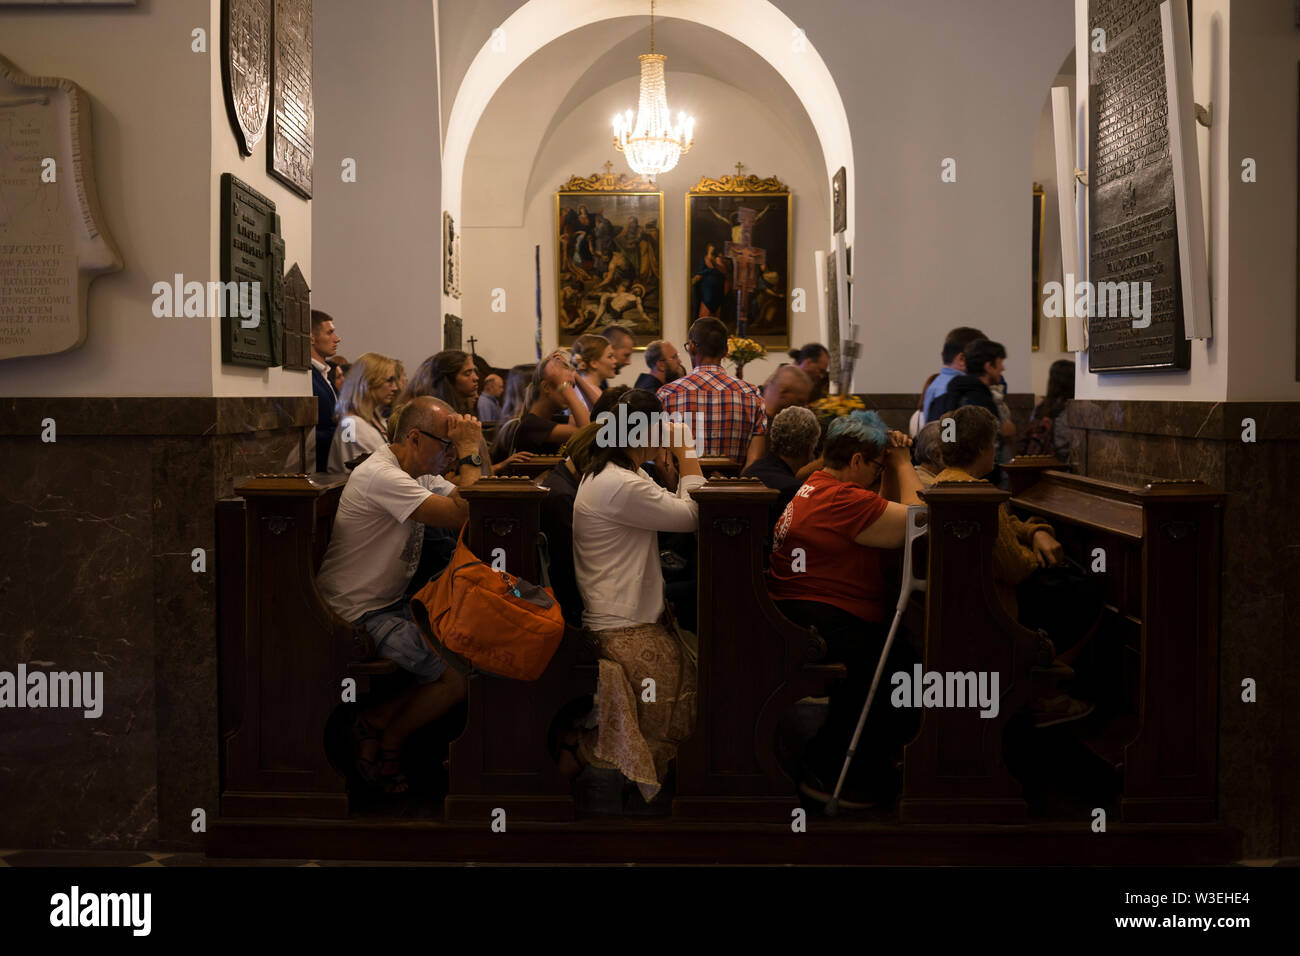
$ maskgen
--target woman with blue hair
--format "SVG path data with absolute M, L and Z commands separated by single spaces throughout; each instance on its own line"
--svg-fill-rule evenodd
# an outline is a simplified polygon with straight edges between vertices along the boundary
M 908 505 L 921 503 L 916 493 L 923 487 L 910 461 L 910 438 L 898 431 L 890 431 L 875 412 L 856 411 L 831 423 L 825 439 L 822 468 L 810 475 L 776 523 L 767 590 L 783 614 L 801 625 L 815 627 L 828 646 L 827 659 L 845 663 L 848 677 L 830 688 L 828 718 L 806 750 L 800 792 L 817 801 L 827 803 L 867 696 L 874 671 L 888 633 L 887 611 L 894 596 L 886 594 L 881 552 L 904 545 Z M 839 802 L 844 809 L 862 809 L 892 799 L 896 786 L 893 752 L 915 732 L 916 713 L 889 707 L 886 695 L 878 694 L 868 717 L 869 732 L 861 742 Z M 895 641 L 888 670 L 911 670 L 911 652 L 905 641 Z

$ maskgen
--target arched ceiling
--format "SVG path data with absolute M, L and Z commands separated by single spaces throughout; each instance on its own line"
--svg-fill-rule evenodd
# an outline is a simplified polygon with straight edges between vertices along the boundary
M 563 35 L 525 60 L 493 96 L 476 127 L 466 158 L 461 220 L 466 227 L 492 221 L 500 225 L 505 205 L 513 208 L 512 220 L 520 223 L 534 188 L 552 189 L 554 184 L 532 184 L 532 163 L 520 163 L 521 154 L 533 159 L 540 153 L 564 119 L 599 92 L 640 75 L 638 56 L 649 51 L 649 19 L 642 16 L 602 20 Z M 729 35 L 689 20 L 656 18 L 655 50 L 666 55 L 668 102 L 674 116 L 680 110 L 698 117 L 707 110 L 707 104 L 694 104 L 674 94 L 673 74 L 698 73 L 763 98 L 764 104 L 786 120 L 796 139 L 813 155 L 816 169 L 824 166 L 819 139 L 803 105 L 788 83 L 765 59 Z M 593 117 L 591 135 L 612 137 L 611 116 Z M 710 134 L 706 125 L 697 126 L 696 139 Z M 636 109 L 635 97 L 629 97 L 626 107 Z

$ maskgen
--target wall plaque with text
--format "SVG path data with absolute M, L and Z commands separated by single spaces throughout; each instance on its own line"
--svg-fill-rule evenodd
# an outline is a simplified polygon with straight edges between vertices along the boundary
M 311 199 L 314 147 L 313 65 L 313 0 L 274 0 L 273 37 L 272 130 L 271 147 L 268 151 L 269 172 L 305 198 Z
M 284 308 L 282 275 L 284 243 L 279 234 L 279 219 L 273 202 L 228 172 L 221 178 L 221 232 L 220 263 L 222 284 L 236 283 L 234 296 L 223 294 L 220 298 L 224 304 L 221 325 L 223 363 L 263 367 L 278 365 L 282 362 L 279 323 Z
M 310 290 L 297 263 L 294 263 L 284 278 L 284 289 L 283 368 L 294 370 L 310 370 L 310 337 L 311 327 Z
M 1088 321 L 1088 368 L 1092 372 L 1190 368 L 1190 345 L 1184 336 L 1173 171 L 1167 123 L 1169 104 L 1165 75 L 1159 0 L 1089 0 L 1089 35 L 1104 29 L 1105 53 L 1089 53 L 1090 100 L 1089 221 L 1090 278 L 1093 284 L 1093 312 Z
M 86 300 L 90 283 L 96 276 L 122 269 L 122 259 L 103 222 L 93 175 L 89 98 L 79 86 L 67 79 L 27 76 L 0 55 L 0 359 L 56 353 L 80 346 L 86 337 Z

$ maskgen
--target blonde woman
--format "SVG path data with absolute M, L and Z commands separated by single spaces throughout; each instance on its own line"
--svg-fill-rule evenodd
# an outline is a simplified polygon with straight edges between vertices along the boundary
M 580 396 L 589 410 L 600 397 L 604 382 L 614 377 L 616 373 L 614 351 L 611 343 L 601 335 L 585 334 L 576 339 L 571 350 L 573 362 L 578 372 L 576 380 Z
M 327 471 L 332 474 L 347 474 L 346 463 L 362 455 L 376 451 L 386 443 L 386 424 L 381 411 L 391 404 L 398 393 L 399 382 L 394 359 L 377 353 L 367 352 L 358 358 L 345 378 L 336 409 L 337 428 L 329 451 Z

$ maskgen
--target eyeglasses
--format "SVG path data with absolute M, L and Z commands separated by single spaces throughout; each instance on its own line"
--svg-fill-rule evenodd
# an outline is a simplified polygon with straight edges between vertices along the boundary
M 421 429 L 417 428 L 416 430 L 422 434 L 442 444 L 444 449 L 449 449 L 453 446 L 453 442 L 447 439 L 445 439 Z

